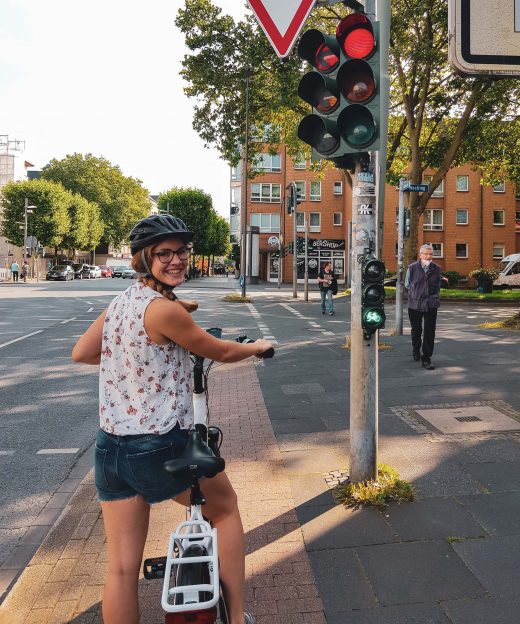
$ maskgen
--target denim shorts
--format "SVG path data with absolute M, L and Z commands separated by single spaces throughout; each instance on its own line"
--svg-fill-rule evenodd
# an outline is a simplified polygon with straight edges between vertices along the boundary
M 149 503 L 160 502 L 174 497 L 191 486 L 190 478 L 174 479 L 163 468 L 164 463 L 179 456 L 185 448 L 189 433 L 177 425 L 164 435 L 150 434 L 119 436 L 98 429 L 95 447 L 95 481 L 100 501 L 105 502 L 126 499 L 140 495 Z

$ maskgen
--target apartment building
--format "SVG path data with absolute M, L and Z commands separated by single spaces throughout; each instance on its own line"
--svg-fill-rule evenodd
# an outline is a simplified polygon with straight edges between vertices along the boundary
M 331 261 L 340 282 L 345 282 L 348 272 L 348 245 L 351 216 L 351 191 L 341 170 L 327 167 L 323 172 L 312 171 L 308 160 L 293 160 L 282 145 L 277 154 L 263 153 L 255 163 L 256 177 L 247 183 L 247 225 L 258 226 L 260 232 L 259 257 L 259 276 L 261 280 L 277 282 L 280 264 L 278 245 L 281 240 L 284 247 L 293 240 L 294 216 L 287 214 L 285 198 L 287 186 L 292 182 L 296 183 L 301 201 L 298 207 L 297 224 L 298 236 L 304 237 L 304 224 L 307 219 L 311 249 L 308 253 L 308 270 L 310 279 L 315 279 L 321 266 L 327 261 Z M 419 243 L 432 243 L 435 260 L 443 269 L 456 271 L 464 276 L 478 266 L 494 267 L 503 256 L 520 250 L 520 195 L 517 199 L 515 186 L 506 180 L 494 187 L 480 185 L 481 172 L 467 165 L 450 170 L 431 198 L 419 225 Z M 397 229 L 398 189 L 387 185 L 385 203 L 382 256 L 389 271 L 395 271 L 397 262 Z M 231 171 L 231 192 L 230 228 L 232 242 L 239 242 L 242 225 L 245 188 L 241 165 Z M 282 282 L 292 282 L 293 254 L 282 257 Z M 305 257 L 301 252 L 297 256 L 299 283 L 304 279 Z M 428 183 L 432 176 L 425 176 L 423 181 Z

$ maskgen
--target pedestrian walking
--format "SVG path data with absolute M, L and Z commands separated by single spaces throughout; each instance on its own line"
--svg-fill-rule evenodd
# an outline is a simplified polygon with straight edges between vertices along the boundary
M 17 261 L 13 261 L 10 268 L 12 274 L 13 282 L 18 282 L 19 280 L 19 265 Z
M 27 281 L 27 277 L 29 273 L 29 266 L 27 262 L 25 260 L 22 265 L 20 275 L 24 282 L 26 283 Z
M 181 220 L 171 215 L 153 215 L 138 222 L 130 234 L 132 267 L 141 277 L 114 299 L 107 309 L 87 330 L 75 345 L 72 355 L 74 361 L 100 365 L 99 402 L 100 428 L 97 433 L 95 453 L 95 481 L 101 505 L 108 546 L 108 573 L 103 595 L 103 620 L 105 624 L 135 624 L 139 622 L 138 581 L 147 534 L 151 503 L 172 499 L 186 507 L 189 503 L 190 478 L 172 479 L 163 469 L 164 462 L 179 456 L 183 451 L 189 436 L 187 430 L 194 428 L 190 352 L 221 362 L 236 362 L 263 353 L 273 346 L 268 341 L 261 339 L 249 344 L 215 338 L 196 324 L 189 313 L 197 308 L 194 302 L 180 302 L 172 290 L 184 282 L 192 250 L 193 235 Z M 244 613 L 245 560 L 243 531 L 235 492 L 224 472 L 200 484 L 207 502 L 203 511 L 218 530 L 221 577 L 229 607 L 231 624 L 254 623 L 253 617 Z
M 332 270 L 332 266 L 330 262 L 327 262 L 320 271 L 317 280 L 319 285 L 321 298 L 321 310 L 324 315 L 326 311 L 326 301 L 327 303 L 327 310 L 329 315 L 334 315 L 333 295 L 337 293 L 337 280 Z
M 408 290 L 408 313 L 411 326 L 412 350 L 413 359 L 417 361 L 421 360 L 424 368 L 428 370 L 434 370 L 434 366 L 431 360 L 433 354 L 436 326 L 437 313 L 440 303 L 441 267 L 432 261 L 433 253 L 432 245 L 425 244 L 420 247 L 419 253 L 420 259 L 408 266 L 405 281 L 405 286 Z

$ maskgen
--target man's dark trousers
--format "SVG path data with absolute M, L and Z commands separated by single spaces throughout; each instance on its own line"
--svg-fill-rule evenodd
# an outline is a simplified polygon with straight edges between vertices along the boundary
M 422 354 L 423 360 L 430 360 L 433 354 L 437 314 L 437 307 L 424 312 L 412 309 L 408 309 L 408 313 L 411 325 L 412 341 L 413 352 L 420 354 L 422 345 Z M 424 333 L 423 330 L 423 317 L 424 319 Z

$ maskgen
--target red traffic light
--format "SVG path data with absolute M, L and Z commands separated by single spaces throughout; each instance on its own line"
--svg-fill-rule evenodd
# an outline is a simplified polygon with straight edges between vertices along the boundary
M 298 47 L 298 55 L 309 63 L 321 72 L 325 73 L 329 73 L 336 69 L 340 61 L 340 52 L 338 43 L 336 39 L 327 35 L 316 29 L 312 29 L 305 32 L 301 38 Z
M 376 83 L 373 71 L 367 62 L 359 59 L 354 59 L 343 64 L 338 73 L 337 80 L 338 85 L 341 92 L 348 101 L 352 103 L 361 103 L 365 104 L 373 98 L 376 92 Z
M 372 24 L 366 15 L 362 13 L 352 13 L 342 20 L 337 27 L 336 36 L 339 43 L 347 56 L 351 58 L 364 59 L 368 58 L 374 53 L 376 46 L 376 41 Z

